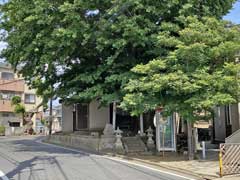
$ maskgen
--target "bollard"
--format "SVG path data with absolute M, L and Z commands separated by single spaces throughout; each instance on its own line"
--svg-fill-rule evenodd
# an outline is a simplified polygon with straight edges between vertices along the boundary
M 219 156 L 219 163 L 220 173 L 220 177 L 224 176 L 223 175 L 223 168 L 222 157 L 222 153 L 220 149 Z
M 205 141 L 202 141 L 202 158 L 205 159 L 206 159 L 206 148 Z

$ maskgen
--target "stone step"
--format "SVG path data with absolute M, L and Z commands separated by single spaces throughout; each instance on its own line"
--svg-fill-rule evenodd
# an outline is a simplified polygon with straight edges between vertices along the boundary
M 145 152 L 147 150 L 146 146 L 143 142 L 140 137 L 126 137 L 122 138 L 122 141 L 124 145 L 125 149 L 127 153 L 141 152 Z
M 124 143 L 126 144 L 130 147 L 145 147 L 145 145 L 141 144 L 137 144 L 133 145 L 128 143 Z

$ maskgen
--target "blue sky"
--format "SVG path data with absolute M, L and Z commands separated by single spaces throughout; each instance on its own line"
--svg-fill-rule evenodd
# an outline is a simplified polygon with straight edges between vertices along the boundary
M 232 10 L 230 10 L 230 11 L 226 16 L 225 15 L 223 19 L 232 21 L 233 22 L 237 24 L 240 24 L 240 0 L 238 0 L 235 4 Z

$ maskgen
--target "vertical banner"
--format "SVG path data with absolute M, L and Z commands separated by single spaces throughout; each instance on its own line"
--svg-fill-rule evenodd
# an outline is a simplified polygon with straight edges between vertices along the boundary
M 170 116 L 159 122 L 160 124 L 159 129 L 160 127 L 160 150 L 173 151 L 175 151 L 176 150 L 175 139 L 175 121 L 173 117 L 174 116 Z
M 176 151 L 176 129 L 175 131 L 176 124 L 175 120 L 174 115 L 164 118 L 161 113 L 161 111 L 156 111 L 155 117 L 154 118 L 154 122 L 156 129 L 156 140 L 157 150 L 160 151 Z

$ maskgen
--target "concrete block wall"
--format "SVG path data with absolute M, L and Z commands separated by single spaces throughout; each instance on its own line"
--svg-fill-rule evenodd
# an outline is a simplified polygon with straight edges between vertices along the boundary
M 89 128 L 90 130 L 95 129 L 104 129 L 105 125 L 110 122 L 110 114 L 109 107 L 100 107 L 99 109 L 99 103 L 96 101 L 92 101 L 89 105 Z
M 5 136 L 17 136 L 15 135 L 19 136 L 17 135 L 23 135 L 24 134 L 24 130 L 23 127 L 6 127 L 5 130 Z
M 98 137 L 88 136 L 80 135 L 82 136 L 72 135 L 52 135 L 48 141 L 51 143 L 59 144 L 68 146 L 73 147 L 85 149 L 85 150 L 96 151 L 98 152 L 99 150 L 99 146 L 100 138 Z
M 72 132 L 73 130 L 73 108 L 72 104 L 71 106 L 69 106 L 62 104 L 62 131 L 65 132 Z

